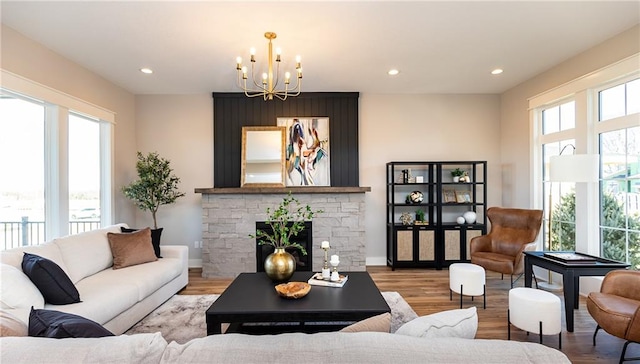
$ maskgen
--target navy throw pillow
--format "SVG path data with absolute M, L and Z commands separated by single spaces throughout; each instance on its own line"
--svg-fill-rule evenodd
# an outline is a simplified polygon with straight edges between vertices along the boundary
M 151 229 L 151 238 L 154 251 L 155 254 L 157 258 L 162 258 L 160 250 L 160 246 L 161 234 L 163 230 L 163 228 L 158 228 L 160 229 Z M 138 231 L 139 229 L 121 227 L 121 232 L 124 233 L 130 233 Z
M 50 260 L 34 254 L 24 253 L 22 264 L 22 270 L 29 278 L 43 295 L 45 302 L 52 304 L 61 305 L 80 302 L 80 298 L 79 293 L 73 283 L 65 272 L 54 262 Z
M 80 316 L 68 313 L 58 311 L 41 309 L 34 309 L 32 306 L 29 318 L 28 335 L 35 337 L 60 338 L 95 338 L 109 336 L 115 335 L 96 322 Z

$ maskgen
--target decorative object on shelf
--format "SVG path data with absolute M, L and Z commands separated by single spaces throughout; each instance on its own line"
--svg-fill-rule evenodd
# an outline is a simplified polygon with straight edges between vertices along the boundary
M 330 277 L 330 270 L 328 264 L 328 252 L 330 248 L 330 245 L 328 241 L 324 241 L 321 243 L 321 247 L 324 251 L 324 259 L 323 266 L 321 274 L 321 278 L 324 279 L 329 279 Z
M 276 292 L 282 297 L 292 299 L 296 299 L 301 298 L 307 295 L 311 288 L 310 284 L 306 282 L 289 282 L 276 285 L 275 288 Z
M 459 168 L 455 168 L 455 169 L 451 171 L 452 176 L 453 178 L 453 182 L 459 182 L 461 175 L 462 177 L 464 172 Z
M 400 219 L 403 225 L 411 225 L 413 220 L 413 219 L 409 213 L 405 212 L 401 214 Z
M 173 170 L 170 166 L 170 161 L 159 156 L 157 152 L 152 152 L 145 155 L 138 151 L 137 156 L 136 170 L 138 175 L 138 180 L 134 181 L 130 184 L 122 188 L 124 195 L 133 201 L 138 208 L 143 211 L 150 211 L 153 219 L 153 225 L 152 236 L 157 238 L 156 246 L 160 246 L 160 234 L 163 230 L 158 228 L 156 215 L 160 206 L 175 203 L 178 198 L 186 195 L 178 190 L 178 185 L 181 179 L 174 174 Z
M 424 177 L 422 176 L 416 176 L 415 178 L 415 182 L 418 183 L 423 183 L 424 181 Z
M 248 72 L 247 66 L 243 66 L 241 57 L 237 57 L 236 61 L 237 77 L 237 86 L 242 89 L 247 97 L 258 97 L 262 96 L 265 101 L 269 100 L 273 100 L 274 96 L 281 100 L 286 100 L 288 96 L 294 97 L 299 95 L 301 90 L 301 82 L 302 76 L 301 59 L 299 55 L 295 59 L 296 65 L 295 67 L 297 75 L 296 85 L 290 89 L 290 80 L 291 76 L 290 72 L 285 72 L 283 81 L 284 89 L 275 89 L 280 81 L 279 77 L 280 75 L 279 68 L 281 60 L 281 52 L 280 48 L 276 48 L 276 59 L 275 57 L 276 66 L 275 75 L 273 68 L 273 60 L 272 40 L 278 36 L 273 32 L 267 32 L 263 35 L 268 41 L 268 65 L 267 72 L 262 73 L 262 77 L 261 81 L 257 81 L 255 77 L 255 48 L 251 48 L 250 52 L 251 70 L 251 80 L 253 86 L 247 86 Z
M 419 222 L 423 222 L 425 218 L 425 213 L 423 210 L 419 209 L 415 211 L 415 223 L 418 224 Z
M 340 280 L 340 277 L 337 270 L 337 267 L 340 263 L 338 255 L 332 255 L 331 258 L 330 263 L 333 268 L 330 279 L 332 282 L 336 282 Z
M 462 216 L 458 216 L 456 220 L 457 224 L 461 224 L 459 225 L 465 224 L 466 221 L 464 217 Z
M 277 125 L 286 129 L 285 152 L 285 186 L 331 186 L 330 179 L 330 156 L 329 117 L 292 117 L 290 118 L 277 118 Z
M 423 202 L 424 198 L 423 193 L 420 191 L 412 191 L 409 195 L 410 202 L 414 204 L 418 204 Z
M 313 211 L 309 205 L 301 206 L 300 202 L 290 194 L 285 196 L 277 208 L 273 210 L 270 208 L 266 208 L 267 218 L 266 222 L 271 228 L 273 233 L 270 234 L 262 230 L 257 230 L 255 235 L 250 233 L 249 237 L 257 239 L 259 245 L 272 245 L 276 250 L 266 258 L 264 265 L 265 271 L 268 277 L 275 281 L 284 281 L 289 279 L 295 271 L 295 259 L 292 255 L 285 251 L 286 248 L 294 248 L 299 250 L 304 255 L 308 254 L 306 250 L 301 244 L 290 241 L 291 236 L 295 236 L 304 229 L 304 222 L 311 220 L 316 214 L 324 212 L 320 210 Z M 287 254 L 293 263 L 289 265 Z
M 470 191 L 457 191 L 456 189 L 455 193 L 456 197 L 456 202 L 459 203 L 471 203 L 471 196 Z
M 477 215 L 476 214 L 474 211 L 468 211 L 463 214 L 464 219 L 467 224 L 472 224 L 476 222 Z
M 443 203 L 455 203 L 456 201 L 455 189 L 447 189 L 443 188 L 442 190 L 443 198 Z
M 470 176 L 469 176 L 467 171 L 464 171 L 462 176 L 459 177 L 459 182 L 464 183 L 470 183 Z

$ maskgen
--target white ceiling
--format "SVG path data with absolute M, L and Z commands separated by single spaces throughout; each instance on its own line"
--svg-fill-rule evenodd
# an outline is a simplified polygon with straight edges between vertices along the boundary
M 267 42 L 262 35 L 266 31 L 277 32 L 276 46 L 282 48 L 284 65 L 289 69 L 296 54 L 301 54 L 304 73 L 303 91 L 354 91 L 375 93 L 500 93 L 633 26 L 640 22 L 640 1 L 530 1 L 467 1 L 416 1 L 406 2 L 380 1 L 322 2 L 318 1 L 270 2 L 203 1 L 140 1 L 112 2 L 90 1 L 2 1 L 0 5 L 2 23 L 135 94 L 179 94 L 240 91 L 235 87 L 235 59 L 238 55 L 248 60 L 248 49 L 253 46 L 257 49 L 258 66 L 265 63 Z M 145 75 L 138 71 L 142 67 L 150 67 L 155 71 L 153 75 Z M 496 67 L 505 68 L 503 75 L 493 76 L 489 72 Z M 386 74 L 389 68 L 397 68 L 402 72 L 393 78 Z

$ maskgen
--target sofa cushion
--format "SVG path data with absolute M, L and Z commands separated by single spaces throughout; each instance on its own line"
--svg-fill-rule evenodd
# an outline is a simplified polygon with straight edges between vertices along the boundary
M 163 230 L 163 228 L 160 228 L 156 229 L 152 229 L 151 232 L 151 238 L 154 251 L 155 254 L 157 258 L 162 258 L 161 253 L 160 243 L 161 239 L 161 234 Z M 142 229 L 135 229 L 131 228 L 121 227 L 121 232 L 124 233 L 130 233 L 135 232 L 140 230 Z
M 139 290 L 134 282 L 136 278 L 132 278 L 124 274 L 115 276 L 108 273 L 117 272 L 121 272 L 125 273 L 129 268 L 122 270 L 117 270 L 107 269 L 97 273 L 78 282 L 77 287 L 83 299 L 83 303 L 59 306 L 45 304 L 46 309 L 56 310 L 76 314 L 92 320 L 104 325 L 139 302 Z M 109 302 L 108 306 L 105 302 Z
M 42 257 L 24 252 L 22 267 L 23 271 L 35 285 L 42 294 L 46 302 L 60 305 L 80 302 L 80 297 L 76 288 L 67 275 L 57 264 L 52 261 Z
M 340 330 L 342 332 L 389 332 L 391 325 L 391 313 L 384 313 L 360 321 L 346 327 Z
M 158 259 L 155 254 L 151 242 L 151 232 L 149 227 L 144 229 L 130 233 L 108 233 L 107 235 L 113 258 L 113 269 L 118 269 L 126 267 L 155 261 Z
M 27 336 L 28 328 L 26 324 L 16 317 L 7 312 L 3 310 L 0 310 L 0 337 L 17 336 Z
M 110 332 L 99 324 L 93 321 L 80 316 L 68 313 L 51 310 L 37 309 L 32 309 L 29 320 L 28 332 L 29 336 L 39 337 L 60 338 L 93 338 L 109 336 L 115 336 Z
M 397 330 L 395 334 L 426 338 L 445 337 L 454 337 L 472 339 L 474 338 L 477 330 L 478 320 L 476 307 L 469 307 L 471 308 L 445 311 L 425 316 L 422 316 L 406 323 Z
M 67 267 L 67 271 L 72 281 L 76 283 L 82 279 L 112 266 L 113 260 L 106 234 L 109 232 L 120 232 L 120 226 L 127 226 L 123 224 L 118 224 L 107 227 L 64 237 L 56 239 L 52 242 L 59 247 L 62 257 Z
M 49 242 L 39 245 L 21 247 L 3 251 L 0 252 L 0 259 L 1 263 L 8 264 L 20 269 L 22 268 L 22 263 L 24 252 L 40 256 L 48 259 L 56 263 L 66 274 L 70 274 L 59 248 L 56 244 Z
M 103 286 L 113 285 L 113 282 L 119 282 L 119 284 L 126 284 L 134 287 L 135 293 L 135 302 L 140 301 L 152 294 L 177 277 L 183 272 L 184 266 L 182 260 L 175 258 L 165 258 L 156 261 L 151 264 L 143 264 L 131 266 L 124 269 L 108 269 L 98 273 L 79 282 L 77 286 L 85 301 L 89 300 L 86 293 L 96 294 L 99 292 L 93 292 L 94 288 L 92 285 Z
M 76 338 L 58 339 L 29 337 L 17 338 L 2 338 L 2 363 L 88 363 L 160 363 L 162 354 L 168 343 L 159 333 L 146 334 L 110 336 L 101 338 Z
M 9 309 L 28 308 L 32 306 L 39 308 L 44 308 L 44 298 L 38 289 L 28 277 L 19 269 L 7 264 L 0 264 L 0 274 L 3 282 L 0 286 L 0 305 L 2 309 Z

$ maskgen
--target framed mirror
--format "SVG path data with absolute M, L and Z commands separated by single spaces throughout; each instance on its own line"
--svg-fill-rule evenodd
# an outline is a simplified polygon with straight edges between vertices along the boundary
M 284 187 L 285 167 L 285 127 L 242 127 L 242 154 L 241 177 L 241 187 L 247 186 L 256 187 Z

